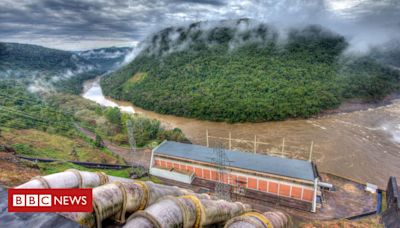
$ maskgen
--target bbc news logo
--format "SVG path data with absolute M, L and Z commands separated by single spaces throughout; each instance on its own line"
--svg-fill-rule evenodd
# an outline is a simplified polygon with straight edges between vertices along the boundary
M 88 188 L 81 189 L 8 189 L 8 211 L 11 212 L 93 212 L 92 197 L 92 189 Z

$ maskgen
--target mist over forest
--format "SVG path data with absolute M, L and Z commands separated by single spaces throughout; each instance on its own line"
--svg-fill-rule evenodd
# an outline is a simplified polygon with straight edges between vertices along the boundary
M 107 72 L 118 68 L 122 63 L 125 57 L 131 50 L 130 48 L 106 48 L 87 51 L 75 52 L 52 49 L 34 45 L 11 43 L 0 43 L 0 80 L 16 80 L 20 83 L 24 84 L 31 92 L 51 92 L 62 91 L 77 94 L 81 93 L 83 81 L 94 78 Z
M 168 27 L 146 38 L 135 50 L 137 55 L 132 62 L 118 70 L 105 76 L 101 82 L 105 94 L 115 98 L 130 101 L 142 108 L 153 110 L 162 113 L 211 120 L 235 122 L 275 120 L 313 116 L 324 110 L 335 108 L 348 99 L 361 99 L 367 102 L 376 102 L 399 90 L 400 75 L 396 69 L 397 59 L 392 58 L 395 48 L 388 50 L 381 47 L 372 48 L 367 52 L 356 52 L 347 38 L 339 33 L 319 25 L 311 25 L 282 29 L 272 24 L 268 24 L 245 18 L 237 20 L 228 20 L 216 22 L 198 22 L 183 26 Z
M 391 227 L 400 224 L 395 186 L 400 170 L 400 0 L 95 0 L 0 0 L 0 196 L 0 223 L 8 227 L 98 226 L 111 227 L 169 226 L 174 227 L 232 226 L 299 227 Z M 8 213 L 14 205 L 14 210 L 39 209 L 31 207 L 32 195 L 12 197 L 7 188 L 32 188 L 93 188 L 92 196 L 78 202 L 95 208 L 89 212 L 35 213 Z M 21 206 L 5 202 L 8 195 Z

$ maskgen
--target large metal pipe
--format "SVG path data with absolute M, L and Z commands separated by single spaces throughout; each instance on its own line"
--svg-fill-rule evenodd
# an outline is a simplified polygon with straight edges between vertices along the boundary
M 105 174 L 101 172 L 93 172 L 81 171 L 73 169 L 70 169 L 63 172 L 52 174 L 45 176 L 41 176 L 35 177 L 29 181 L 23 184 L 16 187 L 17 188 L 90 188 L 99 186 L 109 182 L 118 181 L 127 182 L 127 181 L 131 182 L 132 180 L 127 178 L 123 178 L 111 176 Z
M 152 204 L 161 198 L 167 196 L 195 195 L 200 198 L 206 199 L 210 199 L 210 196 L 206 194 L 196 194 L 189 190 L 183 189 L 173 186 L 168 186 L 157 184 L 150 182 L 130 181 L 132 182 L 118 182 L 106 184 L 93 189 L 93 203 L 94 211 L 90 213 L 81 212 L 71 213 L 60 213 L 64 216 L 85 226 L 92 227 L 101 227 L 102 221 L 107 218 L 111 218 L 120 223 L 125 223 L 125 214 L 130 214 L 136 211 L 145 209 L 147 206 Z
M 280 211 L 271 211 L 263 213 L 253 212 L 248 212 L 240 216 L 234 218 L 230 220 L 226 223 L 225 228 L 282 228 L 286 228 L 293 227 L 289 216 L 284 213 Z
M 150 206 L 143 211 L 139 211 L 130 216 L 124 228 L 134 228 L 138 227 L 145 228 L 151 228 L 155 227 L 159 228 L 178 227 L 182 227 L 186 228 L 191 227 L 201 227 L 213 224 L 223 223 L 232 218 L 248 211 L 251 209 L 249 205 L 238 202 L 230 202 L 223 200 L 199 199 L 197 196 L 190 195 L 179 197 L 167 197 Z

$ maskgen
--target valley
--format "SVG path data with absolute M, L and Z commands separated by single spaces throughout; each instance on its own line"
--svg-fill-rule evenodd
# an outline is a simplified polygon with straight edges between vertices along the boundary
M 195 144 L 206 145 L 206 129 L 210 135 L 225 137 L 231 132 L 233 138 L 246 139 L 250 141 L 254 140 L 254 134 L 261 141 L 271 143 L 267 146 L 259 146 L 258 153 L 281 155 L 282 139 L 285 138 L 286 144 L 285 156 L 302 159 L 308 159 L 310 143 L 314 141 L 314 149 L 313 160 L 318 164 L 321 171 L 329 172 L 365 182 L 370 182 L 384 187 L 389 176 L 400 172 L 400 121 L 400 100 L 395 100 L 390 104 L 384 106 L 358 111 L 328 115 L 316 118 L 259 123 L 245 123 L 231 124 L 223 122 L 206 121 L 160 114 L 137 107 L 128 102 L 123 102 L 104 97 L 97 79 L 85 83 L 85 90 L 82 96 L 87 99 L 92 100 L 106 106 L 112 106 L 119 105 L 122 110 L 139 113 L 149 118 L 156 119 L 167 128 L 180 128 L 188 139 Z M 253 151 L 253 143 L 233 143 L 232 148 Z M 226 149 L 229 143 L 225 140 L 210 139 L 210 146 L 223 145 Z
M 299 14 L 311 18 L 305 19 L 280 9 L 264 8 L 256 2 L 214 1 L 136 2 L 99 2 L 81 1 L 66 3 L 37 0 L 14 5 L 0 3 L 5 20 L 13 14 L 25 16 L 8 19 L 6 36 L 0 40 L 0 199 L 0 226 L 61 227 L 69 222 L 77 226 L 100 227 L 258 227 L 389 227 L 400 223 L 400 188 L 396 179 L 400 180 L 400 31 L 392 28 L 382 15 L 370 21 L 362 16 L 373 14 L 367 10 L 383 11 L 384 4 L 362 9 L 361 4 L 347 6 L 361 19 L 340 19 L 340 14 L 321 16 L 330 10 L 330 3 L 321 1 L 320 17 L 315 15 L 318 4 Z M 23 188 L 45 189 L 45 195 L 57 188 L 72 189 L 69 193 L 85 188 L 91 210 L 40 214 L 19 214 L 18 209 L 28 208 L 32 198 L 21 198 Z M 290 11 L 305 3 L 280 1 L 280 5 Z M 37 14 L 49 18 L 48 24 L 31 25 L 42 20 Z M 24 204 L 14 206 L 15 193 Z M 264 10 L 256 15 L 253 5 Z M 41 221 L 41 215 L 49 216 L 50 221 Z M 28 18 L 28 26 L 17 27 Z M 346 7 L 344 3 L 335 3 L 336 8 Z M 13 26 L 22 30 L 12 35 Z M 27 197 L 37 193 L 29 189 Z M 251 12 L 242 14 L 245 8 Z M 395 13 L 387 17 L 397 18 Z

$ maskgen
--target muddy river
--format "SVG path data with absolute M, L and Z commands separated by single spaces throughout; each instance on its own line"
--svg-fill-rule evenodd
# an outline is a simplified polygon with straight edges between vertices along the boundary
M 139 108 L 127 102 L 117 101 L 104 97 L 98 79 L 85 82 L 83 97 L 105 106 L 120 107 L 123 112 L 140 113 L 150 118 L 158 119 L 166 128 L 180 128 L 193 143 L 207 145 L 206 135 L 208 130 L 208 142 L 210 146 L 220 146 L 229 147 L 229 136 L 231 140 L 231 148 L 244 150 L 259 153 L 264 153 L 301 159 L 309 159 L 311 153 L 311 158 L 318 166 L 319 170 L 366 182 L 370 182 L 385 188 L 389 175 L 400 177 L 400 100 L 395 100 L 392 104 L 376 108 L 348 113 L 336 114 L 304 120 L 291 120 L 274 122 L 229 124 L 227 123 L 206 121 L 160 114 Z

